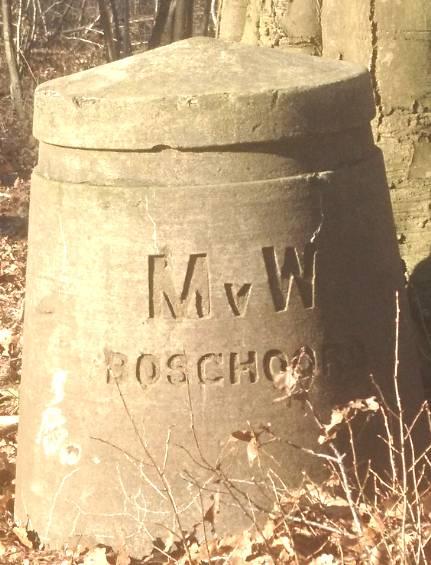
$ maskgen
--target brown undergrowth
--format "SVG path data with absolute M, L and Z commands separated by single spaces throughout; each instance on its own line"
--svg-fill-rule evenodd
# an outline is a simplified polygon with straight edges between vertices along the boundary
M 187 564 L 243 564 L 268 565 L 282 563 L 322 565 L 339 564 L 425 564 L 431 562 L 431 501 L 429 448 L 420 453 L 416 453 L 413 441 L 414 431 L 422 418 L 430 427 L 431 415 L 427 404 L 423 405 L 414 421 L 408 425 L 405 421 L 401 398 L 396 392 L 396 406 L 391 408 L 376 387 L 376 396 L 350 402 L 334 409 L 329 422 L 318 421 L 320 429 L 319 445 L 323 448 L 307 452 L 320 459 L 328 471 L 327 479 L 319 485 L 304 476 L 299 488 L 289 489 L 276 476 L 268 472 L 267 483 L 273 494 L 273 508 L 263 525 L 258 524 L 241 534 L 217 536 L 215 528 L 219 502 L 215 496 L 209 507 L 202 509 L 205 536 L 198 538 L 196 531 L 186 532 L 179 529 L 156 541 L 152 554 L 140 560 L 132 560 L 123 552 L 115 553 L 109 548 L 101 545 L 88 550 L 79 547 L 61 552 L 49 552 L 42 549 L 36 550 L 36 536 L 22 528 L 13 527 L 11 518 L 6 538 L 10 543 L 4 554 L 10 560 L 3 563 L 47 563 L 96 565 Z M 356 453 L 354 427 L 357 419 L 380 418 L 384 434 L 375 440 L 382 442 L 387 459 L 387 473 L 376 473 L 371 465 L 362 475 L 349 461 L 355 463 Z M 246 443 L 244 454 L 250 466 L 259 460 L 262 443 L 260 431 L 249 429 L 232 433 L 233 440 Z M 299 380 L 294 370 L 281 375 L 277 385 L 283 395 L 288 397 L 293 379 Z M 350 448 L 341 454 L 336 442 L 338 434 L 346 432 Z M 231 487 L 229 477 L 221 475 L 217 467 L 212 470 L 224 487 Z M 173 494 L 168 481 L 160 469 L 160 476 L 164 491 Z M 128 417 L 134 422 L 118 383 L 118 388 Z M 172 498 L 171 502 L 174 510 L 176 501 Z M 19 555 L 23 561 L 12 560 Z M 134 432 L 141 436 L 137 425 Z M 366 487 L 371 482 L 372 490 Z
M 141 560 L 132 560 L 122 553 L 116 554 L 109 548 L 101 546 L 87 550 L 79 548 L 51 551 L 36 548 L 37 538 L 23 528 L 15 528 L 8 510 L 1 533 L 0 563 L 53 563 L 62 565 L 83 563 L 89 565 L 161 563 L 198 564 L 247 563 L 262 564 L 282 563 L 339 564 L 370 563 L 374 564 L 399 563 L 428 563 L 431 559 L 431 498 L 425 472 L 429 465 L 428 454 L 414 458 L 414 463 L 409 466 L 404 464 L 411 452 L 411 428 L 404 428 L 404 452 L 397 446 L 402 445 L 393 434 L 383 440 L 389 448 L 391 474 L 385 479 L 379 478 L 370 470 L 376 489 L 372 498 L 364 494 L 363 482 L 346 468 L 343 455 L 338 452 L 333 443 L 336 434 L 343 428 L 350 429 L 355 418 L 371 413 L 388 421 L 388 407 L 383 400 L 376 397 L 350 403 L 334 410 L 330 423 L 322 425 L 321 444 L 329 444 L 331 453 L 316 452 L 330 471 L 328 478 L 323 484 L 317 485 L 304 476 L 301 487 L 293 490 L 279 485 L 274 477 L 268 476 L 274 495 L 274 507 L 263 526 L 235 535 L 216 536 L 208 534 L 199 541 L 194 532 L 185 533 L 181 536 L 170 535 L 164 540 L 159 540 L 152 554 Z M 246 455 L 250 462 L 259 457 L 259 436 L 243 434 L 239 441 L 247 441 Z M 217 511 L 217 500 L 203 514 L 209 531 L 214 522 Z M 429 419 L 429 410 L 424 405 L 422 412 Z

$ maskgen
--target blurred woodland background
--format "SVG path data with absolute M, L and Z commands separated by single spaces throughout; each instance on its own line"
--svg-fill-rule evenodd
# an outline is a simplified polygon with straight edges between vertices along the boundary
M 50 79 L 68 74 L 194 35 L 214 34 L 215 4 L 207 0 L 14 0 L 1 0 L 3 38 L 0 63 L 0 181 L 4 184 L 10 183 L 13 176 L 27 178 L 36 162 L 36 142 L 31 135 L 32 103 L 34 89 L 40 83 Z

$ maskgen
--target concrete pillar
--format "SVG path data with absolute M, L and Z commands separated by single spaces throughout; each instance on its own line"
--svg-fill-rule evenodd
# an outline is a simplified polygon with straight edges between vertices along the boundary
M 42 541 L 55 546 L 74 539 L 126 546 L 135 555 L 141 555 L 154 536 L 166 536 L 166 529 L 188 528 L 202 519 L 200 487 L 205 511 L 212 491 L 227 491 L 219 472 L 233 480 L 236 498 L 224 498 L 216 528 L 233 531 L 250 523 L 244 512 L 249 499 L 270 510 L 270 487 L 264 479 L 270 467 L 290 485 L 298 485 L 304 470 L 317 481 L 325 475 L 320 461 L 279 441 L 267 444 L 259 463 L 247 461 L 246 448 L 251 429 L 263 441 L 268 422 L 275 435 L 316 450 L 319 429 L 303 401 L 307 393 L 325 423 L 334 405 L 371 392 L 368 376 L 371 371 L 390 397 L 394 344 L 395 292 L 404 286 L 381 154 L 374 145 L 369 124 L 375 107 L 368 72 L 351 64 L 198 37 L 40 85 L 36 92 L 34 134 L 40 141 L 40 154 L 32 185 L 16 514 L 21 521 L 30 518 Z M 401 295 L 400 387 L 409 391 L 405 410 L 415 410 L 422 393 L 415 374 L 404 300 Z M 273 386 L 277 374 L 290 369 L 296 376 L 293 398 L 286 402 L 273 402 L 284 393 Z M 367 458 L 384 449 L 367 435 L 361 446 Z

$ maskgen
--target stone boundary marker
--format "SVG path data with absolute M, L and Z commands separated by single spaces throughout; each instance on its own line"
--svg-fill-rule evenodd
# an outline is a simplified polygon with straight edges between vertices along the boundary
M 56 546 L 73 541 L 124 545 L 137 557 L 147 550 L 152 537 L 165 536 L 178 525 L 169 499 L 172 495 L 183 528 L 202 521 L 201 496 L 207 510 L 214 490 L 223 490 L 210 468 L 219 468 L 234 481 L 235 497 L 223 496 L 216 525 L 220 532 L 246 527 L 251 510 L 247 495 L 262 508 L 271 508 L 265 476 L 270 470 L 291 485 L 299 485 L 303 470 L 319 481 L 324 475 L 321 462 L 278 441 L 267 444 L 257 460 L 248 462 L 244 438 L 270 424 L 273 434 L 305 447 L 317 448 L 318 427 L 301 399 L 306 388 L 318 413 L 328 422 L 332 406 L 371 393 L 368 376 L 371 371 L 390 397 L 395 333 L 395 292 L 404 286 L 381 153 L 374 145 L 370 128 L 374 107 L 368 72 L 351 64 L 197 37 L 41 85 L 35 95 L 34 135 L 41 141 L 39 161 L 32 183 L 16 516 L 31 523 L 43 542 Z M 400 381 L 408 411 L 414 411 L 422 399 L 402 294 Z M 273 386 L 278 372 L 291 370 L 297 377 L 291 402 L 274 402 L 282 393 Z M 383 450 L 367 433 L 357 449 L 367 458 Z

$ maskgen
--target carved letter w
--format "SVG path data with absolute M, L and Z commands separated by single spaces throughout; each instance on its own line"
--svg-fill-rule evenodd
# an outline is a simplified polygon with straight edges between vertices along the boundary
M 301 263 L 296 248 L 292 247 L 285 247 L 284 259 L 281 269 L 274 247 L 266 247 L 262 249 L 263 257 L 267 273 L 268 281 L 275 309 L 278 312 L 284 311 L 288 308 L 292 290 L 293 282 L 295 282 L 303 304 L 305 308 L 314 308 L 315 260 L 316 251 L 314 243 L 306 243 L 303 255 L 303 267 Z

